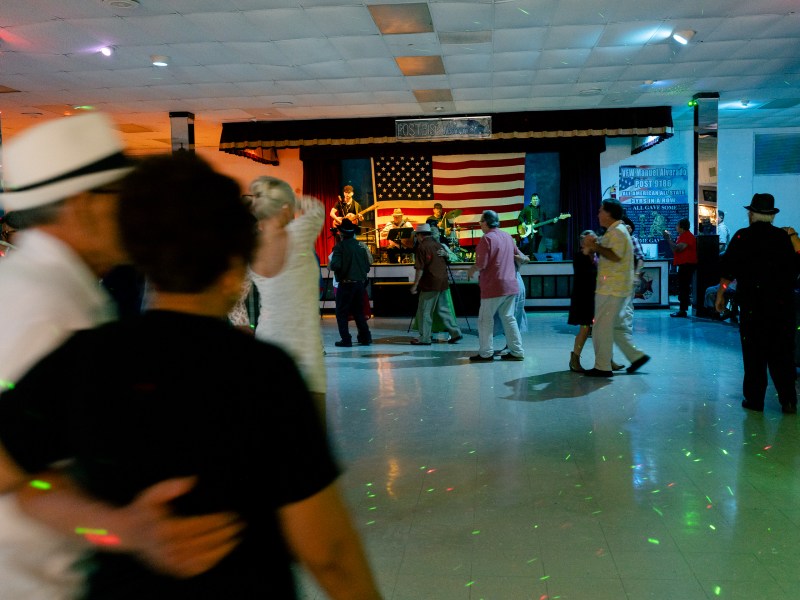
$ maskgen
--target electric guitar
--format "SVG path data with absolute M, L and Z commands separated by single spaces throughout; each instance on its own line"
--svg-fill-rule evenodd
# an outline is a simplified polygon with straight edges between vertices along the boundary
M 528 223 L 520 222 L 517 226 L 517 231 L 521 238 L 525 238 L 532 234 L 537 233 L 538 229 L 546 225 L 551 224 L 564 219 L 571 218 L 571 214 L 567 213 L 563 213 L 559 216 L 550 220 L 534 223 Z
M 343 217 L 333 217 L 332 219 L 334 227 L 338 227 L 344 219 L 350 220 L 353 224 L 357 225 L 360 221 L 360 217 L 376 209 L 379 203 L 376 203 L 356 213 L 349 213 Z

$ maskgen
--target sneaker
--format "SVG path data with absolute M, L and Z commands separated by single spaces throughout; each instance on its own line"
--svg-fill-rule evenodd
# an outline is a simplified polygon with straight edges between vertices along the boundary
M 494 360 L 494 356 L 486 357 L 485 357 L 478 355 L 474 355 L 469 357 L 470 362 L 493 362 Z
M 583 371 L 583 375 L 591 377 L 613 377 L 613 371 L 607 371 L 601 370 L 594 368 Z
M 352 342 L 350 341 L 340 340 L 335 342 L 335 346 L 340 347 L 352 347 Z
M 615 363 L 612 359 L 611 364 L 612 371 L 619 371 L 625 369 L 624 365 Z
M 452 344 L 458 343 L 459 341 L 463 339 L 463 336 L 459 334 L 459 335 L 452 337 L 449 338 L 451 339 L 448 339 L 447 343 Z
M 648 355 L 644 355 L 636 360 L 632 362 L 632 363 L 627 369 L 627 373 L 632 373 L 636 372 L 636 371 L 650 360 L 650 358 Z
M 670 314 L 670 317 L 683 318 L 687 318 L 688 316 L 687 312 L 685 311 L 678 311 Z
M 367 346 L 372 344 L 372 338 L 365 340 L 358 340 L 358 343 L 363 346 Z
M 524 356 L 516 356 L 510 353 L 502 355 L 501 356 L 501 360 L 514 361 L 524 361 Z
M 413 338 L 410 340 L 410 344 L 415 345 L 432 345 L 432 343 L 430 342 L 423 342 L 419 339 L 417 338 Z

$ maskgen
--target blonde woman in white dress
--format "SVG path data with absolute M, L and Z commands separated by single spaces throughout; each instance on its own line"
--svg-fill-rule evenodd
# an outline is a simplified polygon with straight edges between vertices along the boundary
M 255 333 L 256 337 L 282 347 L 295 361 L 308 386 L 324 420 L 326 384 L 319 306 L 319 264 L 314 251 L 315 241 L 322 227 L 325 215 L 323 205 L 314 198 L 304 197 L 297 200 L 290 186 L 280 179 L 264 176 L 253 181 L 250 188 L 253 199 L 253 213 L 257 220 L 260 234 L 260 247 L 250 267 L 252 280 L 260 295 L 260 311 Z

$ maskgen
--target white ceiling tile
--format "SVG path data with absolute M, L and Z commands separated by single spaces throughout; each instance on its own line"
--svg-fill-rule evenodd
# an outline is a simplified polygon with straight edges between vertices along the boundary
M 185 18 L 207 33 L 212 41 L 236 42 L 247 41 L 262 41 L 266 38 L 264 32 L 248 19 L 246 14 L 238 12 L 229 13 L 211 12 L 184 15 Z
M 543 27 L 549 26 L 552 21 L 552 16 L 558 4 L 558 0 L 519 0 L 515 2 L 502 3 L 495 5 L 495 29 Z
M 341 58 L 329 41 L 325 39 L 303 40 L 305 39 L 287 39 L 274 42 L 281 52 L 291 59 L 293 64 L 300 66 L 314 63 L 330 61 L 334 59 Z
M 709 42 L 699 43 L 694 45 L 686 51 L 675 54 L 674 58 L 674 62 L 696 62 L 719 61 L 724 60 L 736 53 L 741 46 L 741 42 L 727 41 L 721 41 L 719 42 Z
M 509 100 L 521 97 L 528 97 L 531 93 L 532 87 L 529 83 L 528 85 L 516 86 L 493 86 L 492 91 L 492 97 L 496 100 Z
M 800 56 L 800 32 L 798 32 L 798 36 L 793 39 L 785 38 L 775 40 L 765 39 L 753 39 L 746 43 L 741 45 L 737 51 L 730 56 L 733 58 L 753 58 L 755 57 L 768 58 L 784 57 L 794 59 L 796 62 Z
M 630 46 L 637 47 L 646 44 L 658 43 L 669 37 L 673 29 L 670 25 L 654 20 L 646 21 L 630 21 L 610 23 L 606 26 L 603 33 L 598 41 L 598 47 L 604 47 L 608 46 L 615 47 Z
M 581 69 L 573 69 L 566 68 L 562 69 L 544 69 L 538 70 L 533 78 L 533 82 L 537 85 L 562 84 L 572 84 L 576 83 L 581 72 Z
M 491 80 L 492 87 L 514 87 L 528 85 L 532 82 L 535 73 L 531 70 L 519 70 L 517 71 L 506 71 L 493 73 Z
M 593 48 L 597 43 L 603 33 L 604 29 L 604 25 L 563 25 L 556 27 L 551 27 L 545 39 L 543 48 L 546 50 L 553 50 L 565 48 L 571 49 L 582 48 L 586 49 Z
M 446 2 L 432 2 L 429 6 L 435 29 L 443 32 L 492 30 L 494 26 L 494 7 L 487 3 L 463 2 Z
M 542 48 L 548 29 L 541 27 L 531 28 L 508 29 L 496 31 L 493 36 L 493 52 L 506 52 L 540 50 Z
M 308 17 L 324 35 L 329 37 L 344 36 L 363 36 L 378 35 L 379 31 L 367 7 L 363 6 L 333 6 L 306 8 L 305 12 Z
M 334 47 L 343 58 L 350 59 L 356 59 L 370 57 L 384 57 L 387 53 L 387 47 L 382 36 L 378 35 L 365 35 L 363 36 L 351 36 L 333 37 L 329 39 L 330 44 Z
M 498 71 L 525 70 L 531 70 L 538 65 L 542 53 L 536 52 L 515 52 L 511 53 L 495 53 L 493 59 L 493 70 Z
M 374 92 L 370 95 L 375 98 L 375 101 L 382 104 L 389 103 L 411 102 L 416 100 L 411 90 L 399 91 L 384 91 Z
M 44 53 L 65 54 L 80 52 L 86 52 L 93 48 L 97 48 L 105 43 L 103 39 L 90 35 L 67 22 L 59 20 L 51 20 L 45 22 L 33 23 L 9 28 L 3 38 L 3 45 L 4 49 Z
M 731 41 L 736 41 L 740 42 L 756 37 L 761 37 L 762 33 L 772 27 L 777 25 L 781 22 L 782 17 L 778 15 L 752 15 L 745 17 L 734 17 L 726 19 L 717 19 L 715 27 L 706 33 L 702 37 L 703 42 Z
M 309 77 L 314 78 L 337 77 L 349 77 L 353 75 L 347 62 L 343 61 L 331 61 L 319 62 L 303 65 L 301 70 Z
M 303 9 L 278 9 L 259 10 L 247 12 L 246 16 L 251 25 L 261 30 L 265 40 L 283 40 L 324 38 L 323 33 Z
M 588 58 L 590 51 L 586 49 L 565 49 L 561 50 L 553 50 L 543 51 L 539 57 L 538 68 L 569 68 L 582 67 Z
M 442 45 L 442 55 L 445 57 L 463 55 L 490 55 L 492 51 L 492 45 L 490 41 L 486 43 L 474 44 L 448 44 Z
M 444 58 L 445 71 L 449 74 L 464 73 L 489 73 L 492 69 L 492 57 L 488 55 L 463 55 L 459 56 L 449 56 Z
M 362 78 L 364 89 L 377 92 L 382 91 L 390 92 L 402 91 L 406 91 L 410 89 L 406 82 L 405 78 L 392 77 L 386 76 L 380 76 L 376 77 L 364 77 Z
M 492 97 L 492 89 L 486 85 L 481 87 L 463 87 L 453 92 L 454 100 L 458 102 L 480 100 L 490 100 Z
M 284 53 L 278 45 L 274 42 L 226 42 L 224 45 L 239 56 L 241 61 L 254 64 L 281 66 L 288 66 L 293 64 L 292 59 Z
M 352 75 L 363 77 L 378 78 L 382 81 L 386 80 L 388 75 L 400 76 L 400 71 L 396 61 L 390 58 L 363 58 L 365 59 L 351 60 L 347 61 L 347 68 L 351 71 Z

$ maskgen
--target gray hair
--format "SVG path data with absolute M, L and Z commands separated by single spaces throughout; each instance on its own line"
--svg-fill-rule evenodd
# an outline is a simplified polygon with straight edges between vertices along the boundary
M 764 222 L 771 223 L 774 221 L 776 214 L 767 214 L 757 213 L 749 210 L 750 218 L 750 222 Z
M 490 228 L 497 228 L 500 222 L 497 212 L 491 210 L 487 210 L 482 213 L 482 218 L 486 225 Z
M 252 209 L 253 214 L 258 220 L 273 217 L 279 213 L 285 205 L 287 206 L 294 212 L 296 205 L 296 199 L 293 191 L 289 184 L 282 180 L 271 176 L 263 176 L 254 180 L 250 186 L 250 190 L 253 196 Z

